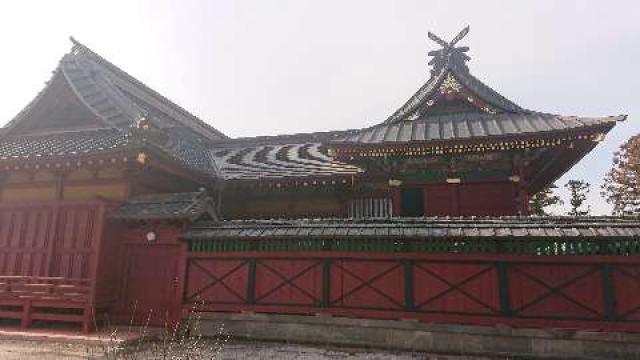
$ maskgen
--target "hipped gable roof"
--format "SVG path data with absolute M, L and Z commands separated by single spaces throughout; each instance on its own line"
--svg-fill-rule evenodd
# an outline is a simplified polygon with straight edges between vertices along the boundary
M 534 111 L 523 108 L 499 93 L 472 75 L 465 63 L 469 58 L 464 54 L 456 53 L 457 48 L 465 52 L 469 49 L 465 47 L 458 48 L 450 47 L 431 52 L 435 65 L 427 82 L 397 110 L 385 120 L 375 125 L 332 140 L 332 144 L 389 144 L 436 141 L 467 140 L 504 137 L 525 136 L 595 128 L 599 131 L 607 132 L 619 121 L 623 121 L 627 116 L 591 117 L 565 116 Z M 442 55 L 442 51 L 448 51 L 447 56 Z M 464 34 L 469 31 L 467 27 Z
M 80 100 L 104 123 L 104 127 L 121 128 L 133 127 L 140 119 L 147 119 L 156 127 L 162 128 L 171 127 L 183 127 L 208 140 L 227 139 L 225 135 L 133 77 L 77 41 L 72 39 L 73 43 L 72 50 L 62 58 L 58 67 L 54 72 L 54 76 L 62 74 Z M 41 95 L 47 91 L 46 86 L 43 91 L 13 119 L 7 125 L 7 134 L 11 135 L 11 130 L 27 118 L 30 111 L 36 106 Z

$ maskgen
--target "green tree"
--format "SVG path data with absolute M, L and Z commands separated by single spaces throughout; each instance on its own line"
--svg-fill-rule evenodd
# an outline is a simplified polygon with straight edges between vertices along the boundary
M 606 201 L 613 206 L 613 211 L 614 215 L 640 215 L 640 134 L 632 137 L 626 142 L 620 146 L 619 150 L 614 153 L 612 169 L 605 176 L 601 194 L 605 197 Z
M 590 184 L 583 180 L 570 180 L 564 185 L 569 191 L 570 198 L 569 203 L 571 207 L 567 215 L 576 216 L 584 216 L 589 215 L 591 209 L 589 205 L 587 205 L 585 210 L 585 203 L 587 199 L 587 196 L 590 191 Z
M 539 216 L 547 216 L 551 214 L 546 211 L 548 207 L 557 205 L 561 205 L 564 203 L 559 196 L 555 194 L 555 190 L 558 187 L 554 184 L 550 184 L 529 198 L 529 214 Z

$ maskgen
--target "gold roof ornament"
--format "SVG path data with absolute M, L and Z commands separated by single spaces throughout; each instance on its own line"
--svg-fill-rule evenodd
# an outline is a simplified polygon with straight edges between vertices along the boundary
M 137 156 L 137 162 L 143 165 L 145 164 L 147 159 L 147 155 L 143 152 L 140 152 Z

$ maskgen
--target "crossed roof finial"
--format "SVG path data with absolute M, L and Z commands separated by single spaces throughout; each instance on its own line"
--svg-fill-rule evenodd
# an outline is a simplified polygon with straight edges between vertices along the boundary
M 428 55 L 433 57 L 428 64 L 433 66 L 432 73 L 433 74 L 437 73 L 447 64 L 454 66 L 460 67 L 461 69 L 468 70 L 465 63 L 471 58 L 466 53 L 470 48 L 466 46 L 456 47 L 455 45 L 468 34 L 470 28 L 468 25 L 462 30 L 448 43 L 436 35 L 428 31 L 428 38 L 439 44 L 443 48 L 428 52 Z

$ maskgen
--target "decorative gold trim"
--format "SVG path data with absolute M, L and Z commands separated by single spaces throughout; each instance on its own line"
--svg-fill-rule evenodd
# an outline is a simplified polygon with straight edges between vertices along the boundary
M 334 148 L 334 155 L 347 154 L 352 157 L 384 157 L 392 155 L 409 156 L 420 156 L 465 153 L 480 153 L 513 150 L 535 149 L 539 148 L 560 146 L 562 145 L 570 147 L 574 141 L 598 141 L 600 132 L 596 134 L 569 136 L 547 139 L 523 140 L 512 140 L 489 143 L 461 144 L 447 144 L 431 145 L 429 144 L 408 146 L 403 143 L 399 143 L 396 148 L 390 147 L 366 149 L 358 149 L 358 145 L 348 148 Z M 378 144 L 384 146 L 387 144 Z
M 439 89 L 442 94 L 447 94 L 458 93 L 461 89 L 462 87 L 451 73 L 449 72 L 447 75 L 446 79 L 441 84 Z
M 136 161 L 137 159 L 137 162 L 144 165 L 147 159 L 147 155 L 144 152 L 140 152 L 137 156 Z
M 598 133 L 593 137 L 592 141 L 598 143 L 603 142 L 605 139 L 606 135 L 603 133 Z

